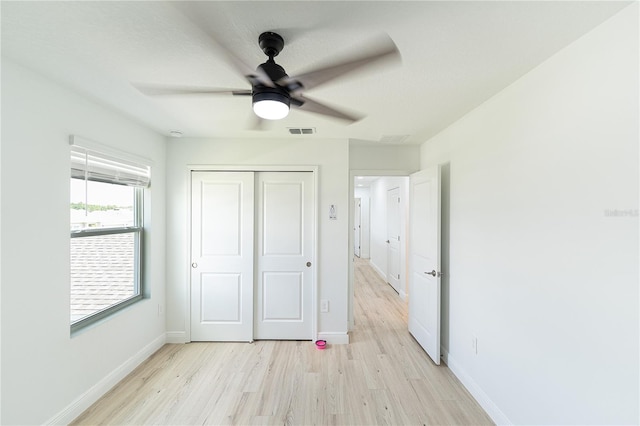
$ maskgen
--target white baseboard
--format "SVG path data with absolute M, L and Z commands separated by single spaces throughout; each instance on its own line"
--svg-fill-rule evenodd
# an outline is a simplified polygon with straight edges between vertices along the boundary
M 102 379 L 83 394 L 77 398 L 62 411 L 44 423 L 50 425 L 66 425 L 70 423 L 125 377 L 138 366 L 164 345 L 166 341 L 166 335 L 163 333 Z
M 442 358 L 449 368 L 471 394 L 497 425 L 511 425 L 513 424 L 507 417 L 489 397 L 480 387 L 462 368 L 455 360 L 445 349 L 441 347 Z
M 349 337 L 348 332 L 319 332 L 318 335 L 318 339 L 325 340 L 329 344 L 349 344 Z
M 188 342 L 186 332 L 184 331 L 174 331 L 172 332 L 167 332 L 166 335 L 166 343 L 173 344 L 183 344 Z

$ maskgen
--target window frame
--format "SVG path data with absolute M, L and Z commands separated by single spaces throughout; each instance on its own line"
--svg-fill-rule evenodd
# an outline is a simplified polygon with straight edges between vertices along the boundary
M 70 231 L 70 239 L 77 238 L 128 233 L 134 233 L 134 295 L 103 309 L 70 323 L 70 329 L 71 335 L 85 328 L 102 321 L 120 311 L 144 299 L 146 292 L 144 274 L 144 237 L 145 235 L 144 212 L 145 187 L 134 187 L 134 226 L 78 230 Z M 108 182 L 103 182 L 115 185 L 118 183 Z

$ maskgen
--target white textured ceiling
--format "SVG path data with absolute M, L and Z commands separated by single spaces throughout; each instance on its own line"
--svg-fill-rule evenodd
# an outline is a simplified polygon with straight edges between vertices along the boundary
M 628 4 L 624 2 L 573 1 L 505 2 L 500 1 L 380 2 L 237 1 L 233 2 L 14 2 L 2 1 L 2 56 L 33 69 L 131 117 L 166 135 L 175 128 L 190 137 L 246 137 L 269 138 L 289 137 L 287 127 L 316 127 L 318 137 L 384 142 L 404 139 L 404 143 L 420 143 L 438 132 Z M 250 97 L 193 97 L 147 98 L 132 87 L 131 82 L 239 88 L 250 89 L 247 81 L 228 65 L 210 35 L 232 48 L 246 62 L 257 66 L 266 59 L 256 43 L 262 31 L 277 31 L 285 38 L 285 48 L 276 60 L 291 76 L 321 65 L 329 58 L 342 57 L 360 49 L 382 31 L 393 38 L 403 56 L 400 65 L 380 67 L 332 82 L 307 93 L 322 102 L 366 114 L 366 118 L 351 125 L 295 110 L 286 119 L 270 123 L 265 131 L 247 130 L 253 120 Z M 182 12 L 195 9 L 207 28 L 195 24 Z

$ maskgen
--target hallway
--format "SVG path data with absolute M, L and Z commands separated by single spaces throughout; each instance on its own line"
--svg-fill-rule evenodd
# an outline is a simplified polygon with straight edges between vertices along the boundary
M 490 419 L 445 366 L 435 366 L 407 331 L 407 307 L 388 284 L 384 283 L 366 261 L 356 258 L 355 269 L 355 325 L 349 345 L 329 345 L 323 352 L 307 341 L 257 341 L 253 343 L 194 343 L 183 345 L 166 345 L 76 420 L 73 424 L 305 424 L 365 425 L 382 424 L 492 424 Z

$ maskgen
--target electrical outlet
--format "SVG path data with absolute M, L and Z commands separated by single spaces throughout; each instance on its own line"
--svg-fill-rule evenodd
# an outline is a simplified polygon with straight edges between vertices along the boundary
M 321 313 L 328 313 L 329 311 L 329 301 L 325 299 L 322 299 L 320 302 L 320 309 Z

